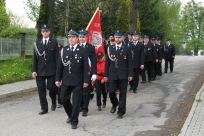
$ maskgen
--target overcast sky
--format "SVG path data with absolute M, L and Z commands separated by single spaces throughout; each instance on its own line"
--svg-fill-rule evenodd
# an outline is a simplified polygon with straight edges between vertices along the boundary
M 27 24 L 28 26 L 29 27 L 34 28 L 36 24 L 36 23 L 30 20 L 27 16 L 24 8 L 25 6 L 23 2 L 24 1 L 26 2 L 27 0 L 15 0 L 15 3 L 14 0 L 6 0 L 6 8 L 12 11 L 12 13 L 16 14 L 23 17 L 24 19 L 24 24 Z M 185 4 L 191 0 L 179 0 L 183 3 L 181 4 Z M 194 0 L 197 2 L 203 2 L 204 0 Z

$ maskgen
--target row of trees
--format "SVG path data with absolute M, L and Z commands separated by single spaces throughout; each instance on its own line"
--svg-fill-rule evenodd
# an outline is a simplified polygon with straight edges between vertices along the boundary
M 177 50 L 177 54 L 185 54 L 189 52 L 189 50 L 195 50 L 195 54 L 199 48 L 203 48 L 204 13 L 204 7 L 199 3 L 197 3 L 193 0 L 187 3 L 184 8 L 181 8 L 181 4 L 179 0 L 144 0 L 146 1 L 138 0 L 85 0 L 37 0 L 29 0 L 25 3 L 28 17 L 32 20 L 36 22 L 36 27 L 38 30 L 37 39 L 41 39 L 40 28 L 41 25 L 46 23 L 51 25 L 51 36 L 55 37 L 56 35 L 61 36 L 66 36 L 67 31 L 72 28 L 78 30 L 85 29 L 98 5 L 102 11 L 101 14 L 101 19 L 103 34 L 107 38 L 110 33 L 118 29 L 124 31 L 127 35 L 127 32 L 132 32 L 136 30 L 142 35 L 146 34 L 152 37 L 158 36 L 162 37 L 164 43 L 166 38 L 170 38 L 176 46 Z M 8 19 L 8 13 L 5 12 L 5 6 L 3 10 L 1 5 L 0 13 L 5 13 L 1 15 L 5 15 Z M 0 27 L 0 36 L 2 31 L 9 27 L 5 25 L 4 29 Z M 185 44 L 187 45 L 185 51 L 183 47 Z M 11 20 L 6 23 L 11 25 Z M 4 0 L 0 0 L 2 2 Z

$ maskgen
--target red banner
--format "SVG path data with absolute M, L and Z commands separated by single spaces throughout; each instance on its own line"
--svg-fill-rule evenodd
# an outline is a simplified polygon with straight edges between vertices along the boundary
M 88 30 L 88 37 L 87 42 L 95 46 L 95 49 L 96 53 L 100 51 L 104 53 L 104 55 L 105 57 L 104 46 L 102 35 L 101 23 L 100 18 L 100 11 L 98 7 L 94 14 L 88 25 L 86 29 L 87 32 Z

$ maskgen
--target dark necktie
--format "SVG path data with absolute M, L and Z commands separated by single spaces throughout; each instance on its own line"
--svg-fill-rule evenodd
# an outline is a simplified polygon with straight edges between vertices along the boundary
M 120 52 L 120 48 L 121 47 L 117 46 L 117 52 L 118 56 Z
M 71 50 L 73 54 L 74 51 L 74 47 L 72 45 Z
M 44 46 L 46 49 L 47 41 L 48 40 L 45 40 L 44 42 Z

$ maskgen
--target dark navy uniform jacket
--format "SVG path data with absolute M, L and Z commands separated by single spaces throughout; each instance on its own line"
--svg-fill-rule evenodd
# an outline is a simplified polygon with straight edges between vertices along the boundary
M 128 79 L 129 76 L 133 77 L 133 69 L 132 56 L 130 48 L 123 43 L 121 46 L 120 51 L 118 54 L 116 50 L 116 45 L 109 46 L 107 50 L 106 60 L 105 71 L 105 77 L 109 77 L 109 80 L 119 80 Z
M 144 65 L 145 60 L 144 49 L 144 45 L 142 43 L 138 42 L 137 43 L 135 46 L 134 42 L 130 42 L 129 45 L 129 46 L 131 50 L 133 62 L 133 68 L 140 68 L 141 65 Z
M 47 41 L 46 49 L 43 44 L 43 40 L 40 40 L 36 42 L 36 46 L 38 51 L 39 51 L 39 55 L 36 50 L 37 49 L 34 49 L 33 60 L 33 66 L 32 70 L 33 72 L 37 72 L 37 76 L 51 76 L 56 74 L 57 65 L 59 54 L 58 43 L 57 41 L 53 39 L 49 39 L 48 43 Z
M 161 47 L 157 44 L 155 44 L 154 47 L 156 51 L 158 59 L 158 60 L 162 60 L 162 56 L 160 48 Z M 155 61 L 156 63 L 156 58 Z M 155 56 L 154 55 L 154 57 L 155 57 Z
M 172 56 L 175 56 L 175 48 L 173 44 L 171 44 L 168 46 L 169 45 L 164 46 L 164 58 L 169 60 L 173 59 Z
M 157 60 L 158 58 L 157 54 L 156 49 L 155 49 L 153 44 L 149 42 L 146 46 L 144 42 L 144 46 L 145 58 L 145 62 L 155 62 L 156 58 Z
M 62 85 L 69 86 L 76 86 L 83 85 L 83 83 L 89 83 L 90 81 L 89 71 L 88 66 L 88 57 L 85 49 L 79 45 L 78 44 L 76 48 L 73 53 L 71 50 L 71 47 L 69 46 L 64 47 L 61 52 L 61 56 L 59 58 L 57 68 L 56 77 L 55 81 L 62 81 Z M 63 65 L 66 64 L 68 65 Z
M 92 70 L 91 72 L 92 74 L 96 74 L 96 58 L 95 47 L 93 45 L 86 43 L 85 48 L 84 46 L 85 50 L 86 48 L 87 54 L 91 62 L 91 66 Z

